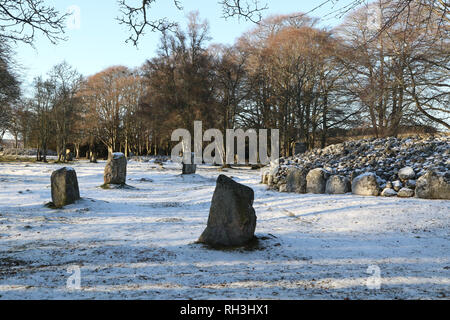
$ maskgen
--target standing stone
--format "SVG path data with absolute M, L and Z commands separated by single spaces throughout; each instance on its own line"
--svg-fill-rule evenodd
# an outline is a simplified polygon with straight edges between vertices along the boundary
M 370 196 L 378 196 L 380 192 L 379 187 L 377 176 L 373 173 L 365 173 L 358 176 L 354 179 L 353 178 L 352 187 L 352 193 L 357 195 Z
M 326 186 L 325 193 L 330 194 L 343 194 L 347 193 L 351 191 L 351 187 L 350 180 L 346 177 L 338 175 L 332 175 L 327 181 Z
M 307 184 L 306 187 L 306 192 L 308 193 L 321 194 L 325 193 L 326 186 L 326 182 L 328 178 L 329 175 L 327 171 L 322 168 L 317 168 L 310 171 L 309 172 L 306 177 Z
M 294 155 L 306 153 L 307 149 L 306 143 L 299 142 L 295 142 L 297 143 L 294 143 L 293 150 L 292 150 Z
M 126 183 L 127 159 L 123 153 L 113 153 L 109 159 L 105 167 L 104 174 L 104 184 L 107 185 L 111 184 L 122 185 Z
M 53 203 L 56 208 L 60 208 L 66 205 L 74 203 L 76 200 L 80 199 L 80 195 L 76 173 L 74 169 L 69 167 L 65 167 L 60 169 L 53 172 L 51 176 L 51 194 Z
M 247 243 L 254 238 L 254 233 L 256 226 L 256 218 L 255 211 L 253 207 L 254 191 L 250 188 L 234 181 L 230 178 L 224 175 L 220 175 L 217 180 L 216 185 L 211 204 L 207 226 L 197 242 L 204 243 L 213 246 L 239 246 Z
M 420 198 L 431 199 L 445 199 L 450 200 L 450 179 L 444 175 L 432 170 L 429 170 L 422 176 L 416 181 L 416 187 L 415 191 L 416 197 Z
M 288 171 L 286 179 L 286 191 L 289 192 L 302 193 L 306 193 L 306 177 L 307 173 L 306 170 L 297 168 L 290 168 Z
M 182 174 L 194 174 L 196 173 L 196 169 L 197 165 L 194 162 L 194 157 L 195 153 L 191 153 L 191 164 L 188 164 L 182 163 Z

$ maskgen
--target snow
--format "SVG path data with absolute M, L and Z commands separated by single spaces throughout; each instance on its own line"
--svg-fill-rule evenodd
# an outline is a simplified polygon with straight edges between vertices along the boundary
M 125 157 L 126 156 L 122 153 L 120 152 L 116 152 L 112 154 L 113 158 L 113 159 L 117 159 Z
M 127 183 L 136 189 L 102 190 L 104 160 L 95 165 L 83 161 L 72 164 L 77 173 L 82 200 L 57 211 L 43 205 L 50 201 L 50 174 L 64 165 L 26 163 L 0 163 L 0 299 L 279 299 L 448 299 L 450 292 L 450 201 L 340 195 L 287 194 L 267 190 L 265 185 L 260 185 L 260 172 L 246 169 L 218 171 L 216 167 L 200 165 L 195 175 L 182 177 L 180 164 L 164 164 L 164 168 L 149 162 L 143 163 L 130 160 L 127 169 Z M 219 251 L 194 243 L 205 228 L 216 177 L 220 174 L 226 174 L 255 190 L 254 206 L 258 218 L 256 232 L 259 242 L 256 247 Z M 66 286 L 69 277 L 68 268 L 78 265 L 81 273 L 81 289 L 73 289 Z M 380 268 L 381 289 L 370 289 L 365 285 L 372 275 L 367 272 L 372 265 Z

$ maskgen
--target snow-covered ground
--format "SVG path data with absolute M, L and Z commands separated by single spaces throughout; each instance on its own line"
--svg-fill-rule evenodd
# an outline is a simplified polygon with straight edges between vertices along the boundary
M 129 161 L 127 182 L 136 189 L 102 190 L 104 161 L 94 165 L 83 161 L 72 165 L 77 172 L 82 200 L 59 210 L 49 209 L 43 205 L 50 200 L 50 174 L 62 165 L 26 163 L 0 163 L 0 299 L 236 299 L 429 299 L 450 299 L 450 201 L 335 195 L 288 194 L 265 190 L 266 186 L 259 184 L 260 172 L 243 169 L 220 172 L 215 167 L 201 166 L 196 175 L 183 177 L 177 164 L 165 165 L 164 169 L 154 164 Z M 205 227 L 216 178 L 221 172 L 255 189 L 255 208 L 258 219 L 256 233 L 260 243 L 250 248 L 223 251 L 212 250 L 195 242 Z M 74 277 L 73 265 L 80 268 L 81 290 L 68 288 L 66 282 Z M 376 290 L 377 270 L 380 275 L 381 286 Z

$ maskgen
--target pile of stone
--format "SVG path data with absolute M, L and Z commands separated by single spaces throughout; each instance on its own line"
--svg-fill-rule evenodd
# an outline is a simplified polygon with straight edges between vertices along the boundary
M 266 184 L 271 188 L 283 192 L 341 194 L 351 192 L 359 195 L 413 197 L 432 199 L 450 199 L 450 138 L 446 135 L 424 138 L 417 137 L 401 138 L 366 139 L 355 141 L 351 141 L 329 146 L 323 149 L 316 149 L 292 157 L 280 158 L 262 170 L 262 182 Z

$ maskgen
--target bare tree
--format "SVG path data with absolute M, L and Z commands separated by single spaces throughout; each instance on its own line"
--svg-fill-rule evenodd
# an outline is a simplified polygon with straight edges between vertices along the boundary
M 152 8 L 159 0 L 144 0 L 138 5 L 131 5 L 129 0 L 118 0 L 120 8 L 121 16 L 117 18 L 120 24 L 127 26 L 131 33 L 130 37 L 126 40 L 132 42 L 136 47 L 140 39 L 146 29 L 150 29 L 150 31 L 158 31 L 162 32 L 170 30 L 172 31 L 176 30 L 178 23 L 166 17 L 152 17 L 151 12 Z M 263 11 L 267 9 L 267 4 L 261 4 L 261 0 L 221 0 L 217 2 L 221 5 L 224 18 L 239 17 L 257 23 L 261 21 Z M 176 10 L 183 10 L 182 0 L 172 0 L 171 2 Z
M 52 43 L 56 43 L 60 40 L 63 40 L 65 18 L 70 14 L 60 14 L 54 7 L 46 5 L 43 0 L 0 0 L 0 39 L 3 41 L 7 40 L 23 42 L 30 44 L 33 43 L 36 33 L 40 33 L 46 36 Z

